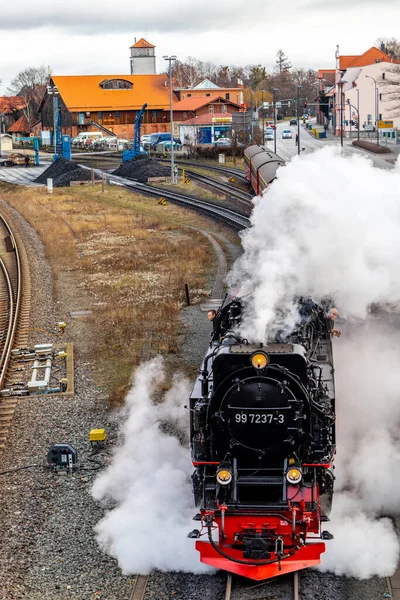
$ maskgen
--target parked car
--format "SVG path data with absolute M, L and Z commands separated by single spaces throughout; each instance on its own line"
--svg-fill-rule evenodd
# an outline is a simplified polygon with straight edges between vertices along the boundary
M 297 125 L 297 120 L 295 119 L 291 119 L 290 121 L 290 125 Z
M 272 140 L 274 140 L 274 130 L 271 128 L 269 127 L 265 129 L 265 138 L 267 141 Z
M 289 129 L 284 129 L 282 133 L 282 139 L 292 139 L 292 131 Z
M 232 139 L 222 137 L 214 141 L 214 145 L 218 147 L 230 147 L 232 144 Z
M 156 145 L 160 143 L 168 141 L 170 142 L 171 140 L 171 133 L 168 133 L 164 132 L 162 133 L 157 133 L 151 134 L 150 145 L 151 149 L 155 149 Z M 174 138 L 175 143 L 181 144 L 181 140 L 178 138 Z M 143 144 L 144 146 L 147 144 Z
M 149 144 L 151 141 L 151 134 L 145 134 L 141 136 L 141 143 L 142 145 Z
M 77 137 L 73 138 L 72 142 L 72 146 L 84 147 L 87 148 L 89 144 L 92 140 L 99 139 L 103 137 L 101 132 L 81 132 Z

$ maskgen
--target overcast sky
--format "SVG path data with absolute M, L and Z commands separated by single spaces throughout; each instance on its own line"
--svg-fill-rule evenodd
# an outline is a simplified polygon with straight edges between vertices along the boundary
M 134 42 L 134 38 L 146 37 L 156 48 L 158 73 L 164 69 L 163 54 L 174 54 L 182 60 L 189 56 L 219 64 L 261 64 L 272 69 L 277 49 L 282 48 L 295 67 L 316 68 L 333 68 L 335 47 L 339 43 L 341 54 L 361 54 L 371 46 L 378 37 L 400 37 L 400 0 L 289 0 L 278 2 L 270 0 L 207 0 L 197 3 L 186 0 L 111 0 L 107 2 L 100 0 L 35 0 L 19 0 L 15 3 L 2 1 L 0 15 L 0 95 L 4 95 L 11 79 L 20 71 L 29 66 L 50 65 L 53 74 L 129 74 L 129 48 Z

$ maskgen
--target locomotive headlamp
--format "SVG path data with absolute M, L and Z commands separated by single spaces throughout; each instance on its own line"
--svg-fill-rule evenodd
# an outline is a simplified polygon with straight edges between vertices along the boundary
M 299 484 L 302 478 L 302 472 L 300 468 L 298 467 L 290 467 L 287 472 L 286 475 L 287 480 L 290 484 L 294 485 Z
M 259 370 L 264 369 L 268 364 L 268 356 L 263 353 L 260 352 L 253 354 L 251 358 L 251 363 L 253 367 Z
M 219 468 L 216 475 L 217 481 L 220 485 L 227 485 L 231 483 L 232 479 L 232 474 L 231 470 L 230 470 L 225 467 L 221 468 Z

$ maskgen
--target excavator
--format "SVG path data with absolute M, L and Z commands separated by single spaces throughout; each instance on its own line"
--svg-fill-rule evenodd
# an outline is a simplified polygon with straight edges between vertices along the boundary
M 122 156 L 122 162 L 124 163 L 141 154 L 147 154 L 141 147 L 141 124 L 144 113 L 147 107 L 147 103 L 145 103 L 137 114 L 134 125 L 134 131 L 133 146 L 131 150 L 127 150 L 123 151 Z

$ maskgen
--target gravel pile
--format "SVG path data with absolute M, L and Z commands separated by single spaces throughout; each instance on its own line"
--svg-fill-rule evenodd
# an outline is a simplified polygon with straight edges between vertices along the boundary
M 142 183 L 147 183 L 147 179 L 150 177 L 164 177 L 170 175 L 170 167 L 161 164 L 155 159 L 141 155 L 138 156 L 124 163 L 112 173 L 115 175 L 136 180 Z
M 67 172 L 56 178 L 54 183 L 54 187 L 60 187 L 69 186 L 71 181 L 80 181 L 84 182 L 87 181 L 91 181 L 91 171 L 81 167 L 75 169 Z M 95 173 L 94 178 L 95 180 L 99 180 L 102 178 Z
M 67 173 L 75 170 L 79 168 L 78 166 L 67 159 L 60 157 L 54 162 L 40 175 L 36 178 L 35 183 L 46 184 L 48 178 L 52 178 L 54 183 L 58 177 Z

